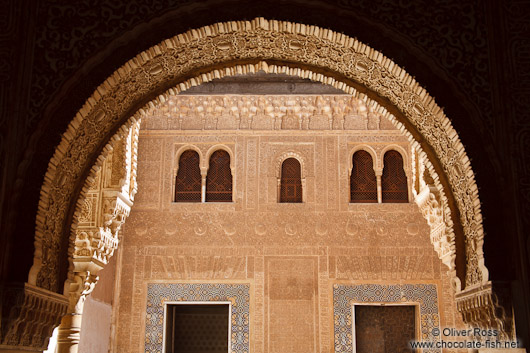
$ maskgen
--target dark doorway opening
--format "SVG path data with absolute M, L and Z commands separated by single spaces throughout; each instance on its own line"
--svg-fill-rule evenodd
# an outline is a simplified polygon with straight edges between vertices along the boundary
M 410 348 L 409 342 L 415 339 L 415 307 L 402 305 L 386 306 L 376 305 L 357 305 L 354 307 L 355 313 L 355 327 L 356 353 L 405 353 L 416 352 Z
M 227 353 L 229 341 L 229 304 L 167 304 L 165 335 L 165 353 Z

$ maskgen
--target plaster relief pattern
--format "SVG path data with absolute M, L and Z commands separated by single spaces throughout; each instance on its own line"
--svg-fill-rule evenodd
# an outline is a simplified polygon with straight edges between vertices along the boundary
M 223 23 L 182 34 L 160 44 L 136 57 L 118 70 L 102 84 L 74 118 L 50 163 L 42 189 L 37 219 L 35 243 L 35 258 L 31 283 L 59 292 L 57 268 L 61 257 L 59 245 L 68 231 L 64 226 L 69 207 L 76 195 L 74 191 L 80 179 L 90 167 L 90 160 L 119 121 L 124 121 L 131 107 L 141 102 L 149 92 L 157 91 L 167 82 L 180 82 L 178 78 L 193 77 L 165 93 L 157 102 L 162 102 L 167 97 L 196 84 L 239 72 L 250 73 L 261 70 L 274 73 L 281 72 L 306 78 L 311 78 L 334 86 L 363 99 L 371 106 L 372 101 L 344 83 L 306 70 L 273 65 L 263 61 L 255 65 L 237 65 L 233 60 L 250 59 L 264 60 L 277 59 L 332 70 L 390 100 L 428 143 L 431 153 L 430 157 L 438 159 L 451 190 L 443 190 L 454 197 L 466 239 L 466 285 L 485 283 L 488 277 L 483 261 L 483 232 L 478 193 L 469 161 L 455 131 L 441 109 L 418 83 L 390 60 L 374 50 L 344 35 L 315 27 L 258 18 L 252 21 Z M 194 72 L 216 64 L 223 68 L 194 77 Z M 125 124 L 126 129 L 143 114 L 142 110 Z M 403 125 L 392 117 L 392 122 L 404 131 Z M 429 162 L 427 166 L 434 173 L 434 166 Z M 385 109 L 380 110 L 386 116 Z M 441 198 L 445 202 L 446 194 Z
M 319 333 L 318 324 L 319 320 L 318 305 L 318 280 L 317 275 L 318 257 L 290 257 L 277 258 L 265 257 L 266 273 L 265 291 L 267 316 L 266 317 L 266 336 L 268 340 L 266 346 L 266 352 L 298 352 L 302 353 L 319 351 Z
M 172 256 L 152 255 L 149 259 L 150 272 L 148 276 L 159 279 L 187 279 L 191 280 L 212 279 L 220 278 L 225 279 L 246 279 L 246 258 L 242 256 L 208 256 L 204 255 L 200 256 Z
M 148 326 L 153 317 L 138 309 L 149 299 L 148 289 L 154 282 L 161 287 L 182 282 L 198 285 L 209 283 L 228 285 L 250 284 L 249 350 L 256 353 L 289 352 L 330 352 L 334 344 L 333 284 L 357 285 L 370 281 L 385 283 L 423 283 L 427 286 L 435 284 L 444 290 L 438 304 L 445 311 L 441 324 L 463 325 L 456 309 L 450 279 L 431 242 L 431 229 L 416 203 L 396 204 L 349 204 L 349 172 L 353 150 L 360 146 L 369 146 L 374 152 L 376 165 L 388 146 L 395 145 L 406 151 L 405 161 L 411 162 L 412 147 L 406 138 L 397 130 L 353 130 L 345 131 L 325 130 L 254 130 L 249 128 L 236 130 L 208 130 L 208 134 L 190 130 L 141 130 L 139 158 L 145 158 L 154 150 L 153 163 L 139 163 L 139 175 L 149 175 L 151 168 L 165 171 L 160 178 L 139 178 L 139 189 L 134 208 L 124 227 L 122 244 L 123 256 L 118 311 L 117 347 L 131 353 L 144 352 L 158 336 L 152 336 L 147 343 L 144 339 L 155 332 Z M 159 186 L 171 184 L 179 151 L 188 148 L 196 149 L 204 162 L 209 149 L 216 145 L 226 145 L 235 156 L 233 174 L 236 197 L 234 203 L 173 203 L 170 188 Z M 303 204 L 281 204 L 277 202 L 276 188 L 280 162 L 286 156 L 295 156 L 302 160 L 303 177 L 312 179 L 315 186 L 307 189 L 307 198 Z M 163 201 L 154 206 L 141 194 L 156 189 L 157 195 L 145 195 Z M 162 159 L 157 157 L 160 146 L 165 146 Z M 406 167 L 409 178 L 413 169 Z

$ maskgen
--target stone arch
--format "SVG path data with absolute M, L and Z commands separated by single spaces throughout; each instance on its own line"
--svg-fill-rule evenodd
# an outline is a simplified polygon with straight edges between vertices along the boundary
M 176 180 L 179 168 L 180 161 L 180 157 L 185 151 L 190 150 L 197 152 L 199 156 L 199 168 L 202 168 L 203 155 L 201 150 L 196 146 L 192 144 L 186 144 L 186 145 L 179 147 L 175 153 L 173 157 L 173 172 L 171 186 L 171 194 L 174 201 L 176 190 Z
M 222 144 L 217 144 L 210 147 L 206 153 L 204 161 L 204 173 L 203 173 L 205 180 L 205 184 L 206 186 L 206 179 L 208 176 L 208 172 L 210 169 L 210 159 L 216 151 L 222 151 L 226 152 L 229 156 L 230 160 L 230 164 L 229 166 L 231 174 L 232 180 L 232 187 L 231 202 L 234 202 L 235 198 L 235 194 L 234 190 L 236 190 L 236 180 L 235 158 L 233 150 L 229 146 Z M 207 194 L 207 185 L 205 191 Z
M 230 147 L 226 145 L 222 144 L 217 144 L 215 145 L 210 147 L 207 152 L 204 161 L 205 165 L 205 169 L 208 170 L 209 168 L 209 162 L 211 155 L 215 152 L 219 150 L 222 150 L 228 153 L 230 157 L 230 168 L 233 172 L 235 169 L 235 158 L 234 153 Z
M 351 203 L 365 203 L 359 200 L 354 200 L 354 196 L 353 173 L 354 165 L 353 160 L 356 153 L 361 151 L 368 153 L 372 160 L 372 166 L 376 190 L 375 191 L 376 195 L 374 200 L 370 200 L 370 202 L 375 202 L 380 203 L 381 199 L 381 172 L 378 168 L 378 155 L 373 147 L 365 144 L 361 144 L 356 146 L 350 151 L 348 161 L 348 191 L 350 196 L 349 201 Z
M 404 148 L 398 145 L 393 144 L 387 146 L 381 150 L 378 160 L 380 164 L 379 166 L 382 174 L 384 166 L 384 157 L 386 153 L 391 150 L 398 152 L 401 156 L 403 160 L 403 167 L 405 174 L 407 178 L 407 186 L 409 202 L 412 202 L 412 178 L 411 161 L 411 157 Z
M 56 270 L 65 254 L 59 252 L 57 245 L 68 232 L 71 219 L 69 211 L 78 198 L 84 197 L 85 190 L 76 188 L 88 174 L 92 177 L 91 158 L 101 152 L 101 147 L 118 126 L 128 129 L 143 115 L 143 105 L 153 106 L 186 89 L 225 76 L 263 71 L 267 73 L 282 73 L 321 82 L 330 85 L 365 101 L 367 105 L 380 103 L 390 114 L 392 123 L 413 141 L 413 146 L 420 151 L 440 193 L 440 199 L 445 208 L 448 225 L 461 240 L 457 249 L 457 271 L 454 277 L 457 290 L 485 285 L 488 281 L 488 271 L 484 265 L 482 216 L 474 174 L 464 148 L 449 120 L 431 96 L 405 71 L 379 52 L 348 36 L 315 26 L 257 18 L 251 21 L 226 22 L 191 30 L 166 40 L 141 53 L 114 72 L 94 93 L 74 117 L 50 161 L 41 192 L 36 223 L 34 264 L 30 272 L 28 283 L 59 292 L 62 280 Z M 149 101 L 153 92 L 161 93 L 156 99 Z
M 393 144 L 386 146 L 380 151 L 378 158 L 379 163 L 378 167 L 382 170 L 384 166 L 383 163 L 384 159 L 384 155 L 390 150 L 394 150 L 400 154 L 403 160 L 404 170 L 408 178 L 410 178 L 410 174 L 411 170 L 410 165 L 410 158 L 407 153 L 403 148 L 403 147 Z
M 388 152 L 393 151 L 397 153 L 401 157 L 402 161 L 402 168 L 404 173 L 407 180 L 406 190 L 407 198 L 407 203 L 411 203 L 412 187 L 411 176 L 412 172 L 411 167 L 411 159 L 408 155 L 406 151 L 400 146 L 393 144 L 382 149 L 379 156 L 379 160 L 381 173 L 382 182 L 386 165 L 385 164 L 385 157 Z M 385 193 L 383 191 L 383 198 Z
M 281 173 L 282 165 L 285 160 L 289 158 L 293 158 L 297 160 L 300 164 L 301 168 L 301 178 L 305 180 L 306 174 L 306 170 L 307 168 L 305 164 L 304 159 L 300 154 L 292 151 L 288 151 L 281 154 L 276 160 L 276 164 L 275 168 L 276 176 L 279 180 L 281 177 Z
M 353 157 L 356 152 L 360 151 L 364 151 L 368 153 L 369 153 L 372 158 L 373 168 L 374 168 L 374 172 L 377 172 L 378 168 L 378 160 L 379 158 L 375 150 L 370 146 L 365 144 L 360 144 L 362 145 L 357 145 L 349 151 L 348 168 L 348 176 L 351 176 L 351 174 L 353 166 Z
M 288 151 L 281 154 L 276 160 L 275 167 L 274 169 L 276 174 L 277 184 L 277 197 L 278 203 L 280 199 L 281 187 L 282 170 L 283 162 L 288 159 L 293 158 L 297 160 L 300 164 L 300 175 L 302 191 L 302 203 L 307 202 L 307 185 L 306 180 L 307 170 L 307 166 L 302 155 L 296 152 L 292 151 Z
M 200 159 L 202 162 L 203 158 L 202 151 L 198 148 L 192 144 L 186 144 L 186 145 L 179 147 L 175 153 L 174 158 L 174 173 L 178 172 L 178 162 L 182 153 L 188 150 L 192 150 L 198 153 Z

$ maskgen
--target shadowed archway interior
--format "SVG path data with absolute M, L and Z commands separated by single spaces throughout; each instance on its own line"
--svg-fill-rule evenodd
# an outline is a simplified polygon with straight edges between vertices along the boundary
M 473 153 L 474 161 L 478 159 L 483 158 L 481 154 L 479 153 Z M 21 237 L 19 238 L 21 239 L 14 240 L 9 242 L 9 244 L 16 244 L 20 242 L 25 238 Z M 461 127 L 464 125 L 458 125 L 459 124 L 457 121 L 457 125 L 459 126 L 459 132 L 460 132 L 464 131 L 464 135 L 466 134 L 465 130 L 467 129 Z M 60 176 L 59 181 L 63 181 L 67 183 L 69 182 L 69 177 L 63 178 L 61 177 Z M 502 273 L 497 270 L 496 271 L 498 272 L 495 272 L 495 278 L 499 278 L 503 276 L 498 276 Z M 54 246 L 52 247 L 62 246 L 64 250 L 65 249 L 65 245 L 64 244 L 62 245 L 56 243 L 52 245 Z M 486 193 L 487 199 L 486 197 L 486 204 L 489 199 L 487 198 L 490 198 L 490 193 L 488 190 Z M 13 278 L 17 276 L 15 273 L 16 272 L 10 272 L 10 273 L 6 278 L 10 276 L 13 276 Z M 479 12 L 476 8 L 473 8 L 473 12 L 472 10 L 471 13 L 475 14 Z M 58 286 L 57 287 L 58 289 L 61 288 L 61 280 L 60 280 L 58 281 L 57 282 Z M 30 191 L 31 190 L 27 188 L 22 192 L 25 193 L 29 193 Z M 95 160 L 96 156 L 99 152 L 98 153 L 97 151 L 95 155 L 92 155 L 92 160 Z M 441 94 L 439 95 L 435 93 L 436 97 L 443 97 L 444 95 L 445 94 Z M 82 185 L 78 184 L 77 189 L 81 191 Z M 472 151 L 478 148 L 472 145 L 471 147 Z M 475 247 L 476 245 L 480 245 L 479 247 L 482 245 L 478 244 L 471 244 L 471 247 Z M 453 100 L 456 102 L 457 101 L 462 102 L 462 100 L 457 99 Z M 417 68 L 417 71 L 421 72 L 422 70 L 421 68 Z M 488 217 L 488 219 L 492 219 L 496 219 L 495 216 L 492 218 L 493 217 Z M 389 52 L 392 52 L 392 49 L 390 45 L 389 48 Z M 310 8 L 312 7 L 310 6 L 317 6 L 314 4 L 311 5 L 307 7 Z M 447 101 L 444 101 L 444 105 L 447 106 Z M 108 136 L 112 135 L 114 133 L 112 132 L 109 134 L 106 135 Z M 24 247 L 15 247 L 18 249 L 22 249 Z M 64 270 L 66 268 L 63 266 L 59 266 Z M 453 104 L 453 106 L 449 109 L 455 109 Z M 71 207 L 70 209 L 72 213 L 73 213 L 73 209 Z M 493 256 L 491 260 L 491 261 L 495 261 Z M 63 272 L 63 276 L 62 278 L 66 278 L 64 276 L 65 272 Z M 50 159 L 48 158 L 43 159 L 46 161 Z M 516 224 L 516 222 L 511 222 L 511 224 Z M 490 234 L 495 233 L 490 230 Z M 19 224 L 23 227 L 22 224 L 25 222 L 23 222 Z M 452 90 L 452 92 L 457 92 L 456 90 Z M 84 178 L 82 177 L 78 180 L 82 180 Z M 24 268 L 24 266 L 21 266 L 20 269 Z M 486 11 L 490 11 L 489 7 Z M 482 165 L 479 161 L 478 165 Z M 9 266 L 5 267 L 4 265 L 4 268 L 9 268 Z M 503 13 L 502 10 L 498 13 Z M 31 197 L 27 199 L 28 200 L 32 199 L 31 198 Z M 6 248 L 11 248 L 11 245 L 8 247 Z M 155 68 L 153 72 L 157 71 L 156 70 Z M 494 228 L 487 228 L 490 229 L 496 229 Z M 88 94 L 84 96 L 84 97 L 88 96 Z M 79 174 L 80 177 L 83 174 Z M 481 185 L 486 185 L 487 183 L 483 184 Z M 60 279 L 62 277 L 60 275 L 59 277 Z M 273 63 L 272 61 L 268 63 Z M 85 172 L 85 176 L 86 174 L 88 172 Z M 24 277 L 24 275 L 20 276 L 23 277 Z M 164 37 L 168 37 L 170 36 L 166 36 Z M 387 52 L 385 49 L 385 53 Z M 398 59 L 399 61 L 399 57 L 398 55 Z M 103 148 L 102 146 L 99 148 Z M 22 170 L 24 169 L 20 169 L 18 170 Z M 21 273 L 23 272 L 21 269 Z M 124 61 L 123 59 L 122 63 Z M 479 167 L 482 168 L 482 167 L 483 166 Z M 455 212 L 451 213 L 454 214 L 454 213 Z M 500 221 L 499 224 L 501 224 Z M 525 248 L 523 247 L 522 247 L 523 249 Z M 8 262 L 5 263 L 8 264 Z M 425 81 L 426 82 L 429 80 Z M 70 116 L 72 115 L 71 113 Z M 26 224 L 28 223 L 27 221 Z

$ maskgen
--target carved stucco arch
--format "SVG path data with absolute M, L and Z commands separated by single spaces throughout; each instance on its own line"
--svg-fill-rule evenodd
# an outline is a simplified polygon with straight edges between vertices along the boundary
M 210 167 L 210 159 L 213 153 L 220 150 L 224 151 L 228 153 L 230 158 L 230 169 L 232 177 L 232 203 L 235 199 L 235 192 L 237 183 L 235 170 L 235 158 L 234 151 L 228 146 L 224 144 L 216 144 L 211 146 L 206 153 L 205 160 L 204 159 L 205 167 L 204 166 L 205 173 L 205 177 Z
M 408 202 L 413 202 L 412 184 L 412 180 L 411 159 L 408 154 L 406 150 L 402 147 L 395 144 L 391 144 L 384 147 L 380 152 L 378 156 L 378 167 L 382 175 L 384 166 L 384 158 L 385 154 L 389 151 L 396 151 L 401 156 L 403 163 L 403 170 L 406 176 L 407 180 L 407 196 Z M 454 233 L 452 231 L 450 237 L 454 237 Z M 452 269 L 453 267 L 452 265 L 448 266 Z M 451 242 L 454 243 L 454 240 Z
M 348 176 L 350 177 L 352 172 L 353 164 L 353 157 L 356 152 L 363 151 L 369 153 L 372 159 L 372 163 L 374 171 L 375 172 L 377 172 L 379 163 L 378 162 L 378 156 L 375 150 L 370 146 L 366 144 L 360 144 L 362 145 L 357 145 L 353 148 L 351 150 L 349 153 L 348 172 Z
M 230 167 L 231 171 L 235 171 L 235 158 L 234 153 L 230 147 L 224 144 L 216 144 L 212 146 L 211 146 L 208 150 L 205 157 L 205 162 L 204 160 L 206 170 L 209 170 L 209 167 L 210 159 L 213 153 L 219 150 L 222 150 L 228 153 L 230 157 Z
M 93 158 L 102 151 L 102 147 L 118 126 L 127 130 L 143 116 L 145 103 L 149 107 L 165 102 L 167 98 L 196 85 L 229 75 L 246 74 L 262 71 L 269 73 L 282 73 L 309 79 L 333 86 L 384 110 L 392 122 L 413 141 L 413 146 L 419 150 L 441 193 L 441 197 L 453 219 L 455 229 L 460 228 L 465 237 L 465 252 L 467 267 L 460 277 L 465 280 L 465 286 L 479 286 L 488 282 L 488 272 L 484 265 L 482 220 L 477 188 L 469 160 L 456 132 L 442 110 L 422 87 L 406 72 L 380 53 L 348 36 L 314 26 L 258 18 L 251 21 L 227 22 L 195 29 L 166 40 L 138 55 L 116 71 L 98 88 L 74 117 L 50 161 L 41 192 L 36 223 L 35 258 L 28 282 L 58 292 L 61 286 L 57 272 L 61 262 L 60 243 L 69 231 L 70 224 L 69 211 L 78 199 L 84 198 L 85 189 L 75 190 L 85 175 L 94 173 Z M 161 94 L 152 101 L 153 91 Z M 453 222 L 448 218 L 448 226 L 453 228 Z M 461 284 L 456 280 L 457 291 Z
M 186 145 L 179 147 L 175 153 L 174 160 L 174 170 L 175 176 L 178 171 L 179 167 L 180 156 L 186 151 L 188 150 L 192 150 L 198 153 L 199 157 L 199 165 L 200 167 L 204 157 L 201 150 L 196 146 L 192 144 L 186 144 Z
M 379 165 L 378 166 L 382 172 L 384 168 L 384 156 L 388 151 L 393 150 L 399 153 L 402 158 L 403 162 L 403 169 L 407 177 L 408 186 L 409 194 L 412 195 L 411 190 L 411 180 L 412 176 L 411 163 L 411 159 L 409 155 L 405 149 L 401 146 L 395 144 L 391 144 L 384 147 L 380 152 L 378 158 Z
M 394 144 L 390 144 L 390 145 L 385 146 L 380 152 L 378 156 L 378 163 L 379 161 L 378 167 L 382 170 L 384 167 L 384 156 L 388 151 L 393 150 L 399 153 L 401 156 L 403 160 L 403 166 L 404 170 L 406 173 L 408 178 L 410 178 L 411 167 L 409 166 L 411 165 L 410 158 L 404 148 L 398 145 Z
M 302 191 L 302 203 L 307 202 L 307 188 L 306 184 L 307 166 L 303 157 L 300 153 L 293 151 L 288 151 L 283 153 L 278 157 L 276 159 L 275 167 L 274 169 L 276 174 L 277 184 L 277 201 L 280 202 L 282 171 L 283 163 L 288 159 L 292 158 L 298 161 L 300 165 L 300 179 Z
M 301 170 L 301 178 L 305 180 L 306 174 L 306 170 L 307 168 L 305 164 L 304 158 L 299 153 L 292 151 L 289 151 L 282 153 L 276 160 L 274 171 L 275 170 L 276 177 L 278 180 L 281 179 L 281 174 L 282 166 L 284 161 L 289 158 L 293 158 L 297 160 L 300 164 Z
M 182 154 L 186 151 L 191 150 L 196 152 L 199 156 L 199 168 L 203 167 L 202 166 L 203 160 L 203 155 L 201 150 L 196 146 L 192 144 L 187 144 L 180 147 L 176 150 L 174 157 L 173 164 L 173 172 L 171 186 L 171 194 L 173 199 L 175 196 L 176 182 L 176 178 L 179 170 L 180 162 L 180 158 Z

